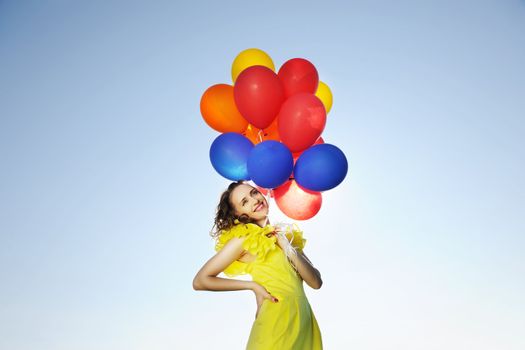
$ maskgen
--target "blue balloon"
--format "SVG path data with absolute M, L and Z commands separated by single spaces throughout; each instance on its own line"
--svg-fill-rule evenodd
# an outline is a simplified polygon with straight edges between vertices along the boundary
M 348 162 L 343 152 L 337 147 L 331 144 L 324 143 L 312 146 L 303 152 L 297 160 L 294 169 L 294 176 L 297 183 L 304 188 L 314 191 L 325 191 L 333 188 L 340 184 L 344 179 L 348 171 Z
M 293 157 L 291 151 L 283 143 L 272 140 L 268 140 L 260 143 L 255 146 L 250 153 L 248 160 L 248 172 L 253 182 L 262 187 L 267 188 L 275 188 L 286 182 L 289 178 L 293 170 Z
M 236 132 L 228 132 L 220 135 L 214 140 L 210 148 L 210 158 L 213 168 L 222 176 L 233 181 L 242 180 L 248 180 L 250 179 L 247 168 L 247 160 L 250 152 L 254 147 L 253 143 L 246 137 Z

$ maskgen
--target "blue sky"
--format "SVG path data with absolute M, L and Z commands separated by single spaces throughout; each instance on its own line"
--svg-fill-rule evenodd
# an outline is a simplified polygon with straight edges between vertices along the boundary
M 525 7 L 524 1 L 371 1 L 279 2 L 73 1 L 0 1 L 0 310 L 0 348 L 16 350 L 35 349 L 241 349 L 246 342 L 256 308 L 253 292 L 195 292 L 190 285 L 195 273 L 214 252 L 209 232 L 219 195 L 229 182 L 214 171 L 208 159 L 209 145 L 218 134 L 204 123 L 199 111 L 200 96 L 209 85 L 230 82 L 231 62 L 240 51 L 253 47 L 267 51 L 278 67 L 292 57 L 309 59 L 332 90 L 335 100 L 322 137 L 346 152 L 350 172 L 342 184 L 324 194 L 323 208 L 315 218 L 299 224 L 308 240 L 305 251 L 324 277 L 321 290 L 305 288 L 320 326 L 326 349 L 525 349 L 524 213 Z M 270 212 L 273 221 L 284 219 L 273 202 Z

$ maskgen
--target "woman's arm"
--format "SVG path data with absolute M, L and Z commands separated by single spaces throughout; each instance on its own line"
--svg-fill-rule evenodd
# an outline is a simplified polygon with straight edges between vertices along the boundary
M 194 278 L 193 283 L 194 290 L 223 291 L 246 290 L 252 290 L 255 294 L 257 306 L 257 310 L 255 316 L 257 318 L 258 313 L 264 299 L 268 299 L 274 302 L 278 302 L 277 298 L 273 297 L 265 288 L 254 281 L 247 281 L 216 277 L 221 272 L 233 262 L 240 257 L 244 250 L 242 245 L 246 237 L 234 237 L 227 242 L 223 248 L 203 265 Z
M 244 250 L 242 246 L 245 237 L 234 237 L 227 242 L 224 247 L 205 263 L 195 276 L 193 282 L 193 286 L 194 290 L 222 291 L 245 290 L 253 290 L 253 281 L 247 281 L 216 277 L 220 273 L 234 261 L 238 259 Z
M 322 285 L 322 281 L 320 272 L 315 268 L 311 262 L 302 251 L 296 250 L 297 254 L 291 254 L 290 259 L 293 264 L 296 268 L 301 277 L 311 288 L 316 289 L 320 289 Z M 282 235 L 278 235 L 278 244 L 280 248 L 286 251 L 286 247 L 290 245 L 290 242 Z
M 315 268 L 311 262 L 302 251 L 297 251 L 297 254 L 293 254 L 290 259 L 303 279 L 311 288 L 316 289 L 320 289 L 323 283 L 320 272 Z

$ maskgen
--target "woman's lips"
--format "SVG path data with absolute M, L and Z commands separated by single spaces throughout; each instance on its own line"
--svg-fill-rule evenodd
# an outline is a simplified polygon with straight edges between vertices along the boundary
M 256 206 L 254 210 L 255 212 L 259 211 L 264 207 L 264 203 L 262 201 L 260 204 Z

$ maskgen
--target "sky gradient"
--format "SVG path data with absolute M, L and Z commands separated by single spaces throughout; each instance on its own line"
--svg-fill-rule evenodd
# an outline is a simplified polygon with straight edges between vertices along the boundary
M 278 68 L 291 57 L 310 59 L 333 92 L 334 100 L 322 137 L 340 148 L 349 160 L 349 173 L 341 185 L 323 194 L 323 208 L 313 219 L 298 223 L 308 240 L 305 250 L 325 281 L 320 290 L 305 288 L 320 327 L 326 349 L 398 350 L 520 350 L 525 348 L 525 237 L 525 140 L 525 1 L 500 0 L 267 2 L 87 1 L 0 1 L 0 348 L 12 350 L 91 350 L 244 349 L 257 307 L 251 291 L 217 292 L 193 291 L 191 282 L 197 270 L 215 253 L 209 233 L 220 194 L 229 182 L 213 170 L 207 152 L 217 133 L 206 125 L 199 112 L 200 95 L 211 85 L 231 82 L 231 62 L 240 51 L 254 46 L 268 52 Z M 272 222 L 285 219 L 273 202 L 269 204 Z

